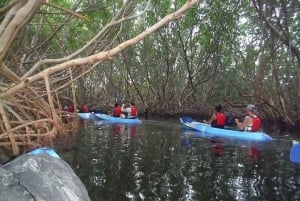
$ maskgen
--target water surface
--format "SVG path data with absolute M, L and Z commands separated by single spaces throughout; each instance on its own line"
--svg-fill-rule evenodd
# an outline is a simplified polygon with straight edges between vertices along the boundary
M 210 139 L 195 137 L 192 132 L 184 130 L 178 120 L 144 120 L 142 124 L 137 126 L 127 125 L 116 125 L 104 124 L 100 121 L 92 121 L 80 122 L 81 126 L 76 139 L 76 145 L 67 150 L 60 150 L 59 154 L 71 165 L 86 187 L 92 201 L 107 200 L 119 201 L 132 200 L 199 200 L 203 201 L 220 200 L 226 201 L 243 200 L 268 200 L 272 201 L 293 200 L 300 200 L 300 166 L 289 161 L 289 152 L 292 145 L 291 140 L 296 139 L 294 135 L 286 135 L 273 130 L 268 131 L 275 141 L 263 144 L 251 144 L 246 142 L 228 141 L 223 141 L 219 139 Z

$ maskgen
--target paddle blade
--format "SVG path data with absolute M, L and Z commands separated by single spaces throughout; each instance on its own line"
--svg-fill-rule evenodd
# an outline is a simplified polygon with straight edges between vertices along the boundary
M 296 143 L 298 144 L 293 145 L 290 152 L 290 161 L 294 162 L 295 163 L 300 163 L 300 143 Z
M 189 123 L 193 122 L 193 119 L 191 117 L 185 116 L 181 118 L 184 124 L 185 123 Z

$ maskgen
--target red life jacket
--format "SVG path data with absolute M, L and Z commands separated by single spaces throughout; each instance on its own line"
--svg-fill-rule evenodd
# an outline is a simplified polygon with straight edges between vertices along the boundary
M 219 126 L 224 126 L 225 124 L 226 117 L 224 113 L 220 112 L 217 112 L 216 115 L 216 119 L 217 117 L 216 121 L 216 125 Z
M 121 108 L 122 107 L 115 107 L 113 111 L 113 116 L 116 117 L 120 117 L 121 113 L 122 113 Z
M 68 112 L 74 112 L 74 106 L 73 105 L 69 105 L 68 108 Z
M 254 116 L 250 116 L 253 120 L 252 126 L 252 130 L 250 130 L 255 132 L 259 130 L 261 125 L 261 121 L 259 117 L 255 115 Z
M 137 111 L 136 107 L 132 106 L 130 106 L 131 110 L 131 116 L 137 116 Z
M 82 105 L 82 112 L 84 113 L 88 113 L 89 111 L 88 110 L 88 106 L 86 105 Z

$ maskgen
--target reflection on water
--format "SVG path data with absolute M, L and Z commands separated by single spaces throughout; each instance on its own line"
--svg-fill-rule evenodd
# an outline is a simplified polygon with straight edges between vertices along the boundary
M 101 121 L 89 121 L 82 124 L 78 136 L 77 146 L 72 151 L 73 157 L 64 157 L 66 153 L 60 153 L 64 159 L 70 163 L 88 189 L 91 199 L 95 201 L 102 200 L 208 200 L 292 200 L 300 200 L 300 167 L 290 162 L 289 157 L 290 140 L 282 138 L 266 144 L 257 144 L 233 141 L 216 138 L 207 138 L 184 132 L 178 121 L 145 121 L 140 125 L 112 124 Z

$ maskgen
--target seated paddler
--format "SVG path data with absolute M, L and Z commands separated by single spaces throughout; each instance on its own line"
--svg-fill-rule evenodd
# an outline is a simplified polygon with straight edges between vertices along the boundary
M 243 121 L 244 122 L 241 122 L 237 119 L 235 119 L 236 124 L 238 128 L 238 129 L 246 131 L 250 131 L 255 132 L 259 130 L 261 125 L 261 121 L 258 115 L 257 114 L 257 110 L 254 104 L 249 104 L 246 108 L 247 115 Z
M 217 105 L 216 107 L 215 105 L 215 111 L 211 116 L 211 117 L 208 121 L 204 120 L 204 123 L 211 124 L 212 127 L 220 128 L 224 128 L 224 127 L 226 120 L 226 116 L 223 112 L 222 110 L 222 106 L 221 105 Z
M 131 118 L 132 119 L 137 118 L 138 111 L 133 101 L 131 101 L 130 104 L 130 106 L 126 108 L 124 107 L 125 105 L 123 104 L 121 109 L 123 114 L 122 113 L 121 117 Z

